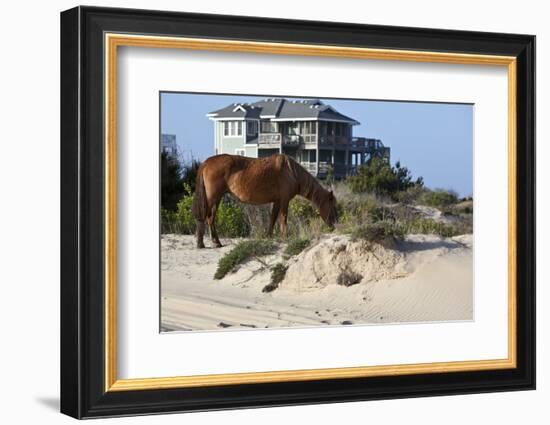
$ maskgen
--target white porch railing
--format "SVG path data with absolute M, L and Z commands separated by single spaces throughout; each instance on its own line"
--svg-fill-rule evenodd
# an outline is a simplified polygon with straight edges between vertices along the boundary
M 259 136 L 258 142 L 260 145 L 279 146 L 281 143 L 281 134 L 279 133 L 260 133 Z
M 315 162 L 300 162 L 300 165 L 307 170 L 310 174 L 315 175 L 317 174 L 317 167 Z

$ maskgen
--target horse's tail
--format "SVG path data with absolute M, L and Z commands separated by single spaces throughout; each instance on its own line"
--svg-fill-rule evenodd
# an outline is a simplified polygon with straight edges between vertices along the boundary
M 195 192 L 193 199 L 192 206 L 192 212 L 193 216 L 197 221 L 202 222 L 206 219 L 207 209 L 207 199 L 204 182 L 203 174 L 204 168 L 201 166 L 198 171 L 196 179 Z

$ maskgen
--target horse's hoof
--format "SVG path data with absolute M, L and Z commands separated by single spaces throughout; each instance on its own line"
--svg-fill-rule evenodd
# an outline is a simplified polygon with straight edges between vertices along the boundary
M 204 243 L 198 243 L 197 246 L 198 249 L 201 249 L 205 248 L 205 247 Z
M 220 248 L 224 245 L 220 244 L 222 243 L 218 241 L 217 242 L 213 242 L 213 247 L 216 248 Z

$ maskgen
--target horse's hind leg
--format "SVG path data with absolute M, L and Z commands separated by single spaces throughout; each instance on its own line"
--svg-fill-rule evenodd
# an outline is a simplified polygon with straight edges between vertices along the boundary
M 289 201 L 281 201 L 280 207 L 280 211 L 279 215 L 280 223 L 281 235 L 283 239 L 287 239 L 288 233 L 287 227 L 287 223 L 288 211 Z
M 210 234 L 213 246 L 217 248 L 222 247 L 222 245 L 219 239 L 216 228 L 216 217 L 217 209 L 219 204 L 218 200 L 213 206 L 207 218 L 208 223 L 210 232 Z
M 205 248 L 204 241 L 205 226 L 205 222 L 203 221 L 197 221 L 197 228 L 196 232 L 197 242 L 197 248 Z
M 273 203 L 268 231 L 268 237 L 272 237 L 274 225 L 275 225 L 278 215 L 279 215 L 280 205 L 278 201 L 277 201 Z

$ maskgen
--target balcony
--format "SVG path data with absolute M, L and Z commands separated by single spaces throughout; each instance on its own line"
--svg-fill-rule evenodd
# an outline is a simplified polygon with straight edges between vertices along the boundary
M 281 143 L 285 146 L 295 147 L 304 146 L 316 145 L 317 141 L 317 135 L 313 134 L 297 135 L 284 135 L 284 136 L 279 133 L 260 133 L 258 140 L 260 147 L 269 148 L 278 148 Z
M 259 133 L 258 143 L 260 147 L 269 148 L 276 148 L 280 147 L 281 141 L 281 134 L 279 133 Z
M 369 150 L 378 150 L 383 148 L 384 147 L 381 141 L 377 139 L 368 138 L 360 137 L 355 137 L 351 139 L 351 142 L 350 147 L 355 148 L 365 148 Z
M 324 177 L 331 173 L 337 177 L 342 177 L 346 176 L 348 172 L 354 167 L 350 166 L 347 166 L 343 164 L 332 164 L 328 162 L 319 162 L 318 168 L 316 162 L 305 162 L 303 161 L 299 164 L 311 174 L 315 176 Z
M 308 134 L 304 135 L 283 135 L 283 144 L 289 146 L 311 145 L 315 145 L 317 142 L 317 136 L 314 134 Z
M 300 162 L 300 165 L 305 169 L 311 174 L 315 176 L 317 173 L 317 164 L 314 162 Z
M 300 135 L 287 135 L 283 136 L 283 144 L 286 146 L 291 146 L 298 147 L 302 143 Z
M 346 136 L 322 135 L 324 136 L 320 136 L 319 140 L 320 142 L 320 146 L 341 147 L 345 147 L 349 146 L 350 142 L 350 138 Z
M 313 145 L 317 144 L 317 135 L 315 134 L 306 134 L 300 137 L 302 137 L 302 143 L 305 145 Z

